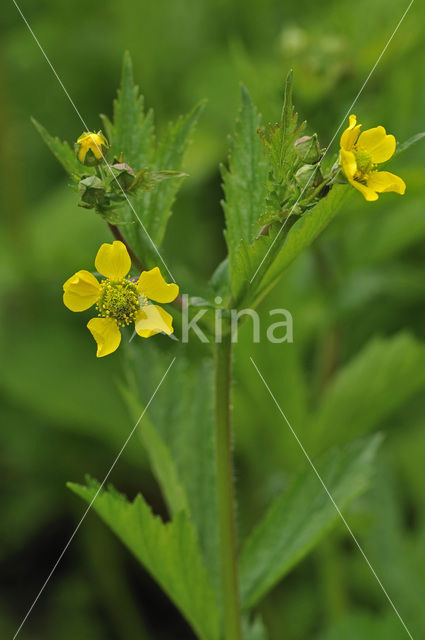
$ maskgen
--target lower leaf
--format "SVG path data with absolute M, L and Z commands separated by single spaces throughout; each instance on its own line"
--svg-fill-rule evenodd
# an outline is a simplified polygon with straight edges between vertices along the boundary
M 112 489 L 101 490 L 96 497 L 100 484 L 89 478 L 87 486 L 68 483 L 70 489 L 90 504 L 94 499 L 93 508 L 131 551 L 154 578 L 186 618 L 201 640 L 220 640 L 220 623 L 218 607 L 208 574 L 202 563 L 199 547 L 194 527 L 185 510 L 178 513 L 171 522 L 163 523 L 160 517 L 154 515 L 151 509 L 140 494 L 130 503 L 125 496 Z
M 298 562 L 314 547 L 325 534 L 339 519 L 338 512 L 309 464 L 304 471 L 295 478 L 290 486 L 272 505 L 262 521 L 253 532 L 245 544 L 241 554 L 240 567 L 241 592 L 242 604 L 245 609 L 251 607 L 256 603 Z M 343 509 L 351 501 L 367 488 L 376 451 L 381 441 L 379 434 L 349 444 L 339 452 L 331 452 L 319 466 L 319 473 L 339 509 Z

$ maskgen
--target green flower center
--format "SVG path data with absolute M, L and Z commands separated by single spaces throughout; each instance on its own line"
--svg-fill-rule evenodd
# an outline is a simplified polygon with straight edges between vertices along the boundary
M 115 282 L 106 279 L 101 282 L 101 293 L 96 306 L 100 317 L 113 318 L 117 321 L 118 326 L 124 326 L 128 325 L 134 321 L 137 312 L 140 308 L 139 294 L 136 285 L 129 280 L 125 279 Z
M 371 155 L 367 151 L 361 150 L 356 150 L 355 154 L 356 156 L 356 161 L 358 169 L 361 174 L 368 174 L 372 168 L 373 165 Z

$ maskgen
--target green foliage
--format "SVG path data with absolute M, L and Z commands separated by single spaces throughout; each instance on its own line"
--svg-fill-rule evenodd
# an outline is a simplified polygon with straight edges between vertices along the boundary
M 163 523 L 160 517 L 154 515 L 140 493 L 132 503 L 113 489 L 100 492 L 93 504 L 93 508 L 146 568 L 183 613 L 200 638 L 204 640 L 219 640 L 219 616 L 214 594 L 206 571 L 202 562 L 195 531 L 186 513 L 181 512 L 175 516 L 171 522 Z M 89 478 L 87 486 L 69 483 L 69 488 L 90 504 L 101 486 Z
M 279 124 L 268 124 L 265 130 L 261 132 L 264 144 L 270 159 L 272 174 L 272 185 L 271 190 L 273 195 L 278 201 L 281 206 L 290 195 L 290 190 L 293 183 L 293 177 L 297 168 L 301 165 L 294 146 L 295 141 L 303 135 L 306 123 L 298 124 L 298 115 L 295 111 L 292 98 L 293 84 L 293 74 L 291 70 L 286 79 L 283 106 Z
M 170 123 L 165 133 L 156 148 L 152 168 L 158 172 L 164 170 L 179 171 L 181 167 L 193 132 L 200 115 L 206 103 L 202 100 L 187 116 L 181 117 L 174 123 Z M 144 195 L 135 205 L 136 210 L 142 218 L 144 224 L 155 243 L 160 246 L 164 236 L 167 222 L 171 214 L 171 209 L 182 180 L 182 173 L 173 179 L 163 181 L 153 190 Z
M 289 265 L 311 244 L 341 209 L 343 202 L 350 192 L 348 187 L 344 185 L 338 185 L 333 187 L 328 195 L 320 200 L 318 204 L 298 218 L 292 218 L 293 224 L 282 223 L 284 228 L 275 226 L 270 228 L 269 235 L 259 236 L 252 244 L 242 243 L 236 259 L 236 267 L 233 275 L 232 286 L 235 300 L 254 305 L 275 285 Z
M 142 441 L 148 453 L 151 467 L 154 474 L 160 486 L 168 508 L 170 515 L 175 515 L 182 511 L 188 511 L 187 497 L 185 492 L 178 477 L 175 464 L 173 460 L 169 449 L 155 428 L 150 422 L 146 415 L 144 416 L 143 427 L 140 431 Z M 123 395 L 129 405 L 132 409 L 134 420 L 138 420 L 143 413 L 143 409 L 136 396 L 131 393 L 129 389 L 122 387 Z
M 243 617 L 243 636 L 244 640 L 268 640 L 268 635 L 265 627 L 263 622 L 261 618 L 257 616 L 251 623 L 247 617 Z
M 258 288 L 258 298 L 264 296 L 276 283 L 287 268 L 305 249 L 309 247 L 318 236 L 341 210 L 346 198 L 351 194 L 350 187 L 345 185 L 334 185 L 327 196 L 322 199 L 311 209 L 305 212 L 300 219 L 296 221 L 288 232 L 287 236 L 284 240 L 283 245 L 270 267 L 265 274 Z M 260 277 L 261 269 L 256 277 Z M 279 246 L 279 239 L 275 242 Z M 272 248 L 270 253 L 274 253 Z
M 302 164 L 294 145 L 305 129 L 305 123 L 298 125 L 298 118 L 292 102 L 292 72 L 287 77 L 281 120 L 279 124 L 269 124 L 264 130 L 260 130 L 268 161 L 265 159 L 258 135 L 259 117 L 246 89 L 242 87 L 242 104 L 234 135 L 231 139 L 229 158 L 229 169 L 222 169 L 225 198 L 223 204 L 226 220 L 226 237 L 229 253 L 229 270 L 233 300 L 236 305 L 242 306 L 255 305 L 277 282 L 286 268 L 304 249 L 308 247 L 340 209 L 344 198 L 348 191 L 346 186 L 334 186 L 328 195 L 315 191 L 309 198 L 310 188 L 295 212 L 294 206 L 303 194 L 295 180 L 295 173 Z M 301 213 L 301 220 L 296 220 Z M 304 202 L 309 204 L 303 208 Z
M 226 227 L 225 235 L 229 253 L 230 269 L 232 278 L 236 268 L 235 260 L 238 252 L 253 241 L 260 231 L 259 222 L 260 216 L 264 213 L 267 188 L 267 180 L 268 166 L 259 136 L 257 132 L 261 118 L 252 102 L 246 87 L 241 86 L 241 106 L 234 134 L 230 139 L 229 158 L 229 168 L 222 167 L 223 186 L 225 197 L 223 204 L 226 221 Z
M 339 521 L 339 515 L 326 492 L 311 467 L 307 465 L 305 471 L 295 478 L 287 490 L 275 500 L 264 518 L 254 530 L 243 547 L 240 562 L 241 594 L 243 606 L 248 609 L 254 605 L 304 556 L 311 550 L 330 528 Z M 319 472 L 338 508 L 342 510 L 356 497 L 366 489 L 370 478 L 377 448 L 381 440 L 379 434 L 369 438 L 352 443 L 340 452 L 332 452 L 318 467 Z
M 425 626 L 425 611 L 422 605 L 425 599 L 424 558 L 423 545 L 425 529 L 422 523 L 412 531 L 406 522 L 399 498 L 400 494 L 396 472 L 392 460 L 383 456 L 378 460 L 373 486 L 367 496 L 367 504 L 370 515 L 370 524 L 363 539 L 368 556 L 373 557 L 375 570 L 385 579 L 386 587 L 413 637 L 420 637 L 422 630 Z M 398 631 L 403 632 L 403 627 L 394 613 L 392 617 Z M 372 582 L 367 590 L 372 594 L 374 586 Z M 415 455 L 410 453 L 410 465 Z
M 148 402 L 152 393 L 152 379 L 159 380 L 170 363 L 172 352 L 176 357 L 171 375 L 166 378 L 161 388 L 160 402 L 153 403 L 149 411 L 150 419 L 157 435 L 149 428 L 147 433 L 142 433 L 142 438 L 149 451 L 155 472 L 172 512 L 182 503 L 181 491 L 185 494 L 190 515 L 196 529 L 205 564 L 211 575 L 214 586 L 219 588 L 218 522 L 216 485 L 213 392 L 213 373 L 211 359 L 189 358 L 183 347 L 175 345 L 164 353 L 160 353 L 151 345 L 145 344 L 143 359 L 139 360 L 132 358 L 132 367 L 136 375 L 131 383 L 133 399 L 141 396 L 143 402 Z M 136 420 L 141 414 L 141 407 L 136 405 L 133 415 Z M 146 369 L 150 372 L 150 379 L 146 379 Z M 177 490 L 178 496 L 177 503 L 175 495 Z
M 9 585 L 0 609 L 0 637 L 10 637 L 17 631 L 23 584 L 29 599 L 38 592 L 42 557 L 48 567 L 73 519 L 78 522 L 81 506 L 64 498 L 64 480 L 80 478 L 89 469 L 101 476 L 125 440 L 132 425 L 115 391 L 117 379 L 122 384 L 121 353 L 98 361 L 85 325 L 90 313 L 71 314 L 61 306 L 60 283 L 78 268 L 89 268 L 100 242 L 111 240 L 102 218 L 76 209 L 76 194 L 58 183 L 61 175 L 28 122 L 29 113 L 71 142 L 80 132 L 79 123 L 12 4 L 4 10 L 9 36 L 4 38 L 0 107 L 3 124 L 0 223 L 1 310 L 1 475 L 12 480 L 2 496 L 1 571 Z M 217 211 L 218 166 L 225 154 L 224 132 L 231 130 L 240 79 L 248 86 L 254 102 L 268 120 L 280 109 L 282 68 L 295 67 L 297 105 L 326 142 L 375 61 L 382 44 L 382 4 L 361 0 L 355 6 L 333 2 L 328 12 L 314 2 L 286 3 L 283 16 L 282 1 L 152 3 L 139 20 L 140 3 L 130 0 L 125 5 L 96 6 L 77 0 L 72 5 L 50 3 L 47 11 L 28 6 L 28 19 L 84 117 L 91 123 L 114 94 L 120 55 L 131 46 L 135 69 L 148 104 L 155 104 L 155 122 L 159 134 L 186 107 L 207 95 L 209 106 L 198 133 L 196 144 L 183 162 L 191 177 L 179 200 L 166 237 L 164 255 L 183 290 L 208 298 L 200 283 L 223 256 L 221 217 Z M 337 419 L 318 448 L 353 437 L 339 401 L 332 410 L 327 398 L 341 373 L 374 345 L 370 336 L 384 335 L 389 350 L 394 335 L 404 328 L 420 346 L 424 339 L 423 143 L 409 147 L 409 156 L 400 155 L 396 172 L 404 178 L 408 187 L 404 197 L 384 193 L 376 203 L 364 203 L 358 192 L 316 242 L 315 251 L 306 248 L 258 310 L 266 321 L 268 308 L 286 306 L 294 316 L 295 345 L 252 344 L 248 323 L 236 346 L 233 396 L 239 531 L 248 531 L 302 458 L 286 429 L 275 428 L 275 408 L 266 400 L 246 356 L 254 348 L 266 378 L 276 384 L 287 412 L 296 428 L 302 430 L 303 440 L 314 437 L 315 406 Z M 390 401 L 395 390 L 384 371 L 388 361 L 381 358 L 381 367 L 357 368 L 350 381 L 358 389 L 352 399 L 346 390 L 351 415 L 355 401 L 364 406 L 367 431 L 386 430 L 391 481 L 378 465 L 373 485 L 377 495 L 361 498 L 361 515 L 350 514 L 350 523 L 415 638 L 419 638 L 424 628 L 424 388 L 420 386 L 417 359 L 404 369 L 410 393 L 393 363 L 393 374 L 407 394 Z M 177 616 L 141 573 L 136 585 L 121 541 L 109 538 L 115 560 L 100 542 L 109 528 L 88 518 L 73 543 L 74 561 L 61 563 L 21 635 L 36 640 L 143 638 L 124 605 L 130 603 L 156 639 L 185 636 Z M 401 640 L 407 636 L 358 552 L 344 544 L 342 528 L 333 532 L 328 555 L 321 547 L 260 604 L 270 637 L 285 640 Z M 212 411 L 210 394 L 203 393 L 212 380 L 195 362 L 206 347 L 193 342 L 184 348 L 190 353 L 191 394 L 201 393 L 198 420 L 179 417 L 160 393 L 138 429 L 172 515 L 189 503 L 187 487 L 191 486 L 192 511 L 197 510 L 197 531 L 203 531 L 204 564 L 208 553 L 208 523 L 217 515 L 206 509 L 214 482 L 208 455 Z M 423 111 L 417 99 L 418 78 L 425 63 L 422 27 L 425 5 L 415 4 L 415 19 L 410 14 L 381 60 L 374 90 L 371 83 L 363 93 L 358 115 L 363 122 L 381 124 L 403 141 L 423 128 Z M 115 485 L 134 489 L 140 485 L 155 511 L 160 500 L 145 452 L 136 436 L 128 446 L 115 470 Z M 169 341 L 159 335 L 147 344 L 137 338 L 131 343 L 140 370 L 134 411 L 144 402 L 170 362 L 164 363 Z M 213 292 L 228 301 L 230 282 L 227 258 L 213 278 Z M 71 147 L 64 150 L 60 142 L 56 152 L 67 171 L 75 176 Z M 258 242 L 258 257 L 249 266 L 248 282 L 269 246 L 267 239 Z M 328 577 L 343 606 L 336 612 L 324 584 Z M 187 382 L 179 368 L 172 397 L 176 398 Z M 382 376 L 388 381 L 375 397 L 365 383 L 380 387 L 373 378 Z M 138 222 L 121 208 L 117 215 L 128 215 L 129 224 L 120 228 L 130 235 Z M 265 209 L 279 212 L 282 201 L 270 194 Z M 323 380 L 321 360 L 334 360 L 330 376 Z M 196 479 L 208 460 L 207 473 L 196 494 Z M 189 447 L 187 476 L 180 478 L 185 459 L 183 445 Z M 90 549 L 97 548 L 101 570 L 95 569 Z M 354 412 L 356 432 L 364 432 L 360 413 Z M 78 36 L 74 39 L 61 38 L 61 25 Z M 337 354 L 333 354 L 328 334 L 337 334 Z M 295 211 L 281 236 L 299 219 Z M 257 639 L 259 622 L 246 628 Z M 112 597 L 105 598 L 103 584 L 110 583 Z M 141 250 L 151 253 L 141 232 Z M 155 368 L 153 350 L 165 369 Z M 404 0 L 394 0 L 401 15 Z M 321 271 L 318 254 L 328 268 Z
M 403 153 L 413 145 L 415 144 L 425 137 L 425 132 L 421 132 L 413 136 L 403 143 L 397 145 L 396 150 L 391 160 L 395 159 L 398 156 Z
M 345 640 L 357 640 L 360 638 L 363 640 L 404 640 L 407 636 L 400 623 L 395 617 L 389 614 L 384 617 L 378 618 L 365 614 L 350 615 L 332 626 L 331 630 L 319 636 L 316 640 L 340 640 L 342 637 Z
M 109 162 L 113 161 L 129 165 L 136 176 L 132 188 L 140 187 L 142 192 L 135 192 L 116 185 L 117 173 L 109 165 L 103 169 L 103 181 L 112 191 L 99 203 L 82 203 L 85 208 L 96 206 L 96 210 L 111 224 L 124 226 L 124 235 L 141 261 L 148 266 L 157 266 L 159 257 L 158 249 L 162 242 L 175 197 L 185 175 L 180 169 L 192 134 L 205 102 L 200 102 L 187 116 L 179 118 L 176 123 L 170 123 L 161 139 L 157 142 L 154 135 L 153 112 L 144 113 L 144 100 L 133 80 L 132 62 L 128 51 L 124 56 L 120 88 L 114 104 L 112 123 L 105 115 L 101 115 L 110 147 L 108 153 Z M 70 146 L 52 137 L 40 124 L 33 122 L 51 150 L 68 172 L 77 179 L 93 173 L 93 169 L 80 164 Z
M 151 109 L 145 116 L 143 108 L 143 97 L 139 95 L 138 87 L 134 85 L 131 58 L 127 52 L 124 57 L 120 91 L 114 103 L 114 118 L 112 123 L 103 115 L 103 120 L 111 145 L 111 154 L 126 162 L 137 172 L 147 168 L 157 176 L 166 171 L 171 179 L 165 180 L 155 180 L 152 184 L 153 188 L 141 193 L 126 206 L 122 221 L 130 225 L 125 228 L 125 236 L 140 258 L 148 266 L 155 266 L 158 262 L 157 248 L 161 245 L 176 194 L 180 186 L 183 175 L 180 170 L 192 134 L 204 105 L 202 101 L 187 116 L 179 118 L 176 123 L 170 123 L 162 138 L 157 143 L 154 136 L 153 113 Z
M 315 420 L 315 440 L 318 447 L 325 449 L 330 443 L 341 442 L 368 432 L 375 428 L 389 415 L 404 404 L 408 399 L 425 386 L 425 371 L 424 366 L 425 346 L 409 334 L 404 333 L 388 339 L 377 338 L 373 340 L 340 371 L 328 388 L 324 395 Z
M 101 116 L 110 145 L 110 156 L 119 159 L 122 155 L 125 162 L 137 171 L 151 164 L 154 153 L 154 142 L 153 111 L 149 110 L 147 114 L 144 113 L 144 97 L 140 95 L 138 86 L 134 84 L 131 56 L 127 51 L 124 55 L 122 68 L 121 83 L 118 95 L 113 104 L 113 123 L 105 115 Z
M 94 169 L 83 165 L 78 161 L 73 148 L 66 142 L 60 141 L 58 137 L 51 136 L 47 131 L 36 119 L 32 118 L 32 122 L 48 147 L 53 154 L 62 165 L 67 172 L 76 180 L 84 175 L 90 174 L 94 173 Z

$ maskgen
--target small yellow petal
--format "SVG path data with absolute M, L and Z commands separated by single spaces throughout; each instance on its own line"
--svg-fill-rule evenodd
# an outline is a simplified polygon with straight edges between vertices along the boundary
M 374 171 L 369 176 L 367 182 L 367 186 L 380 193 L 385 192 L 395 192 L 404 195 L 406 188 L 406 183 L 398 176 L 386 171 Z
M 396 146 L 395 136 L 386 134 L 385 127 L 380 126 L 366 130 L 361 133 L 356 144 L 358 148 L 366 151 L 370 154 L 373 164 L 385 162 L 391 158 L 394 153 Z
M 345 149 L 347 151 L 351 151 L 355 144 L 357 139 L 362 125 L 357 123 L 356 116 L 353 114 L 349 116 L 349 125 L 347 129 L 343 133 L 341 137 L 340 142 L 341 149 Z
M 90 132 L 82 134 L 77 140 L 77 144 L 81 145 L 79 151 L 78 156 L 79 160 L 84 159 L 89 149 L 90 149 L 98 160 L 102 157 L 102 146 L 106 148 L 109 146 L 106 139 L 100 130 L 97 134 Z
M 98 318 L 93 318 L 88 322 L 87 326 L 97 343 L 97 357 L 102 357 L 113 353 L 118 347 L 121 341 L 121 334 L 119 328 L 115 319 L 109 318 Z
M 78 151 L 78 159 L 83 165 L 85 160 L 87 154 L 88 148 L 87 146 L 83 145 L 81 145 Z
M 367 201 L 376 201 L 378 198 L 378 194 L 371 188 L 359 182 L 354 180 L 350 180 L 350 184 L 362 193 L 362 194 Z
M 178 295 L 179 291 L 179 287 L 175 283 L 167 284 L 162 275 L 158 267 L 156 267 L 149 271 L 143 271 L 140 276 L 138 282 L 138 291 L 149 299 L 162 303 L 168 303 L 173 301 Z
M 119 241 L 115 241 L 111 244 L 107 243 L 102 244 L 96 256 L 95 264 L 97 271 L 107 278 L 113 281 L 118 281 L 124 278 L 130 270 L 131 266 L 131 260 L 125 245 Z
M 63 297 L 63 301 L 66 307 L 75 312 L 83 311 L 91 307 L 98 299 L 100 291 L 100 285 L 97 279 L 89 271 L 81 270 L 75 274 L 64 283 L 63 288 L 64 292 Z
M 378 195 L 370 188 L 353 178 L 357 171 L 357 165 L 354 153 L 341 149 L 339 162 L 348 181 L 351 185 L 362 193 L 366 200 L 373 201 L 378 199 Z
M 155 305 L 149 305 L 145 306 L 137 312 L 135 320 L 135 329 L 139 336 L 146 338 L 161 332 L 169 335 L 173 333 L 172 323 L 173 319 L 169 313 L 159 306 Z
M 348 180 L 352 179 L 357 171 L 357 165 L 354 153 L 350 151 L 346 151 L 345 149 L 341 149 L 340 154 L 339 162 L 342 167 L 344 173 Z

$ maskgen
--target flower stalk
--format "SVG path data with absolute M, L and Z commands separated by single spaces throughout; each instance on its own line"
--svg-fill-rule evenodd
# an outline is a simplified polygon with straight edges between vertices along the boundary
M 241 618 L 238 579 L 236 526 L 231 422 L 231 371 L 232 349 L 231 335 L 229 331 L 215 347 L 215 420 L 217 484 L 219 519 L 221 563 L 222 592 L 224 619 L 224 640 L 242 640 Z

